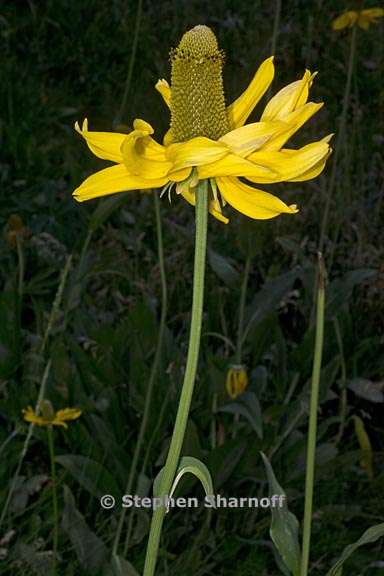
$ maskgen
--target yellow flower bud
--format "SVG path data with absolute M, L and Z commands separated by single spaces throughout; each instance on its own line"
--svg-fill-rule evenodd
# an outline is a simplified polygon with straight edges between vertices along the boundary
M 246 370 L 244 366 L 240 365 L 232 365 L 228 371 L 226 381 L 226 388 L 229 395 L 232 399 L 237 399 L 235 398 L 244 392 L 248 384 L 248 378 Z

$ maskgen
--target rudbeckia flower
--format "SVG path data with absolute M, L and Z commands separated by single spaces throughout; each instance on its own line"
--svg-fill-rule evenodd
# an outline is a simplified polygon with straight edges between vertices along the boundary
M 24 419 L 25 420 L 40 426 L 61 426 L 68 429 L 66 422 L 79 418 L 82 410 L 74 408 L 66 408 L 55 412 L 50 402 L 45 400 L 40 403 L 40 410 L 41 414 L 36 414 L 32 407 L 30 406 L 22 411 Z
M 89 131 L 87 119 L 81 127 L 76 123 L 76 128 L 96 156 L 116 164 L 90 176 L 73 193 L 78 202 L 118 192 L 130 190 L 162 188 L 170 194 L 173 188 L 191 204 L 195 205 L 195 194 L 199 180 L 206 179 L 211 183 L 209 210 L 218 219 L 225 223 L 229 220 L 222 214 L 222 207 L 227 203 L 240 212 L 254 219 L 270 219 L 282 213 L 293 214 L 297 212 L 296 204 L 288 205 L 270 193 L 242 181 L 246 178 L 251 184 L 271 184 L 285 181 L 298 182 L 311 179 L 320 174 L 330 153 L 329 136 L 296 149 L 284 147 L 288 140 L 322 107 L 322 103 L 307 102 L 314 75 L 307 69 L 302 78 L 284 87 L 269 101 L 257 122 L 245 123 L 259 101 L 267 91 L 274 77 L 273 57 L 267 58 L 261 65 L 244 93 L 226 108 L 222 80 L 223 54 L 219 49 L 214 33 L 207 26 L 197 26 L 184 34 L 178 47 L 171 52 L 172 72 L 171 86 L 164 80 L 159 80 L 156 86 L 171 112 L 170 128 L 161 145 L 153 138 L 154 128 L 144 120 L 136 119 L 129 134 Z
M 351 10 L 344 13 L 337 17 L 332 23 L 332 29 L 336 31 L 337 30 L 341 30 L 347 27 L 351 28 L 352 27 L 357 24 L 361 28 L 368 31 L 370 24 L 377 24 L 377 19 L 384 16 L 384 9 L 380 8 L 372 8 L 358 11 Z
M 236 399 L 239 395 L 243 393 L 248 385 L 248 378 L 246 370 L 243 365 L 232 365 L 228 371 L 226 381 L 226 387 L 228 394 L 232 399 Z

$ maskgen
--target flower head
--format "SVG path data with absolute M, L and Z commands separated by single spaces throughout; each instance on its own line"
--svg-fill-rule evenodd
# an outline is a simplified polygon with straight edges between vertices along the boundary
M 74 420 L 80 417 L 81 413 L 81 409 L 71 408 L 66 408 L 55 412 L 51 404 L 48 400 L 43 400 L 39 406 L 41 415 L 37 414 L 30 406 L 22 411 L 23 412 L 24 420 L 42 426 L 61 426 L 65 428 L 68 428 L 66 421 Z
M 297 182 L 311 179 L 320 174 L 330 153 L 329 136 L 296 149 L 285 147 L 286 142 L 322 107 L 322 103 L 308 102 L 309 91 L 315 75 L 306 70 L 302 78 L 281 89 L 267 104 L 258 122 L 245 124 L 256 105 L 267 91 L 274 77 L 273 56 L 262 63 L 248 87 L 241 96 L 230 105 L 226 107 L 222 80 L 223 54 L 218 47 L 216 37 L 207 26 L 197 26 L 184 34 L 178 47 L 171 52 L 172 72 L 172 85 L 162 78 L 156 85 L 171 113 L 170 127 L 161 145 L 153 139 L 153 127 L 142 119 L 136 119 L 129 134 L 89 131 L 86 119 L 81 128 L 77 122 L 75 127 L 95 155 L 116 164 L 88 177 L 74 192 L 75 198 L 80 201 L 128 190 L 162 188 L 170 194 L 173 189 L 193 206 L 199 179 L 209 179 L 211 184 L 209 210 L 221 222 L 229 222 L 222 212 L 222 207 L 227 203 L 240 212 L 254 219 L 270 219 L 282 213 L 293 214 L 297 212 L 296 204 L 288 205 L 270 193 L 250 185 L 238 178 L 243 178 L 254 184 L 271 184 L 284 181 Z
M 341 30 L 347 27 L 351 28 L 357 24 L 361 28 L 368 31 L 370 24 L 377 24 L 377 19 L 384 16 L 384 9 L 380 8 L 372 8 L 370 9 L 361 10 L 357 11 L 353 10 L 347 11 L 336 18 L 332 22 L 332 29 L 336 31 Z
M 248 378 L 246 370 L 243 365 L 232 365 L 228 371 L 226 381 L 226 388 L 229 395 L 233 400 L 238 396 L 244 392 L 248 384 Z

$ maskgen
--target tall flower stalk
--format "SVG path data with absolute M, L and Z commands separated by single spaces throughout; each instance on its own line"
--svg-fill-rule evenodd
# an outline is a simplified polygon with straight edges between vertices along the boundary
M 195 216 L 196 220 L 193 289 L 191 320 L 190 334 L 185 374 L 174 429 L 166 462 L 163 470 L 157 495 L 163 503 L 171 491 L 172 485 L 176 474 L 188 419 L 194 386 L 199 352 L 203 307 L 207 230 L 208 208 L 208 186 L 206 181 L 201 181 L 197 187 Z M 154 574 L 160 538 L 165 512 L 165 504 L 154 511 L 152 519 L 144 569 L 144 576 L 150 576 Z
M 317 427 L 317 419 L 321 366 L 324 335 L 325 282 L 325 272 L 323 260 L 319 252 L 319 270 L 316 321 L 315 346 L 312 377 L 310 403 L 310 408 L 307 445 L 306 468 L 305 496 L 304 511 L 303 538 L 300 576 L 307 576 L 308 570 L 310 547 L 314 483 L 315 460 Z

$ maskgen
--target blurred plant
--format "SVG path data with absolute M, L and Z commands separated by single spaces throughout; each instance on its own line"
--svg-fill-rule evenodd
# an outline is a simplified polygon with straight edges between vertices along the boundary
M 347 27 L 350 28 L 354 27 L 356 25 L 365 30 L 368 30 L 371 24 L 376 24 L 378 19 L 384 16 L 384 9 L 377 7 L 378 8 L 373 8 L 361 10 L 353 10 L 347 11 L 336 18 L 332 22 L 332 29 L 336 31 L 341 30 Z
M 67 422 L 72 421 L 80 417 L 81 413 L 81 409 L 71 408 L 66 408 L 55 412 L 49 400 L 43 399 L 39 405 L 39 410 L 40 414 L 34 411 L 30 406 L 23 410 L 23 416 L 25 421 L 41 426 L 47 426 L 47 431 L 51 469 L 52 491 L 53 513 L 54 524 L 53 539 L 52 575 L 55 576 L 56 572 L 58 545 L 58 533 L 59 521 L 57 491 L 57 483 L 55 461 L 55 454 L 52 427 L 57 426 L 68 428 Z
M 226 384 L 226 388 L 229 396 L 233 399 L 235 399 L 246 390 L 248 383 L 248 377 L 246 369 L 243 365 L 231 365 L 227 373 Z
M 349 106 L 351 86 L 356 52 L 357 27 L 355 24 L 366 31 L 371 23 L 376 23 L 377 18 L 384 16 L 384 9 L 376 8 L 358 11 L 348 11 L 335 19 L 332 23 L 332 29 L 336 31 L 343 29 L 347 27 L 352 28 L 347 67 L 347 74 L 343 99 L 342 111 L 340 116 L 336 142 L 334 148 L 335 150 L 332 162 L 332 169 L 329 181 L 325 205 L 320 231 L 319 252 L 323 251 L 328 225 L 329 213 L 335 185 L 338 162 L 340 153 L 344 143 L 347 120 L 347 114 Z M 333 241 L 333 252 L 336 242 L 339 226 L 336 226 Z M 333 255 L 330 259 L 329 267 L 331 267 L 332 259 Z

